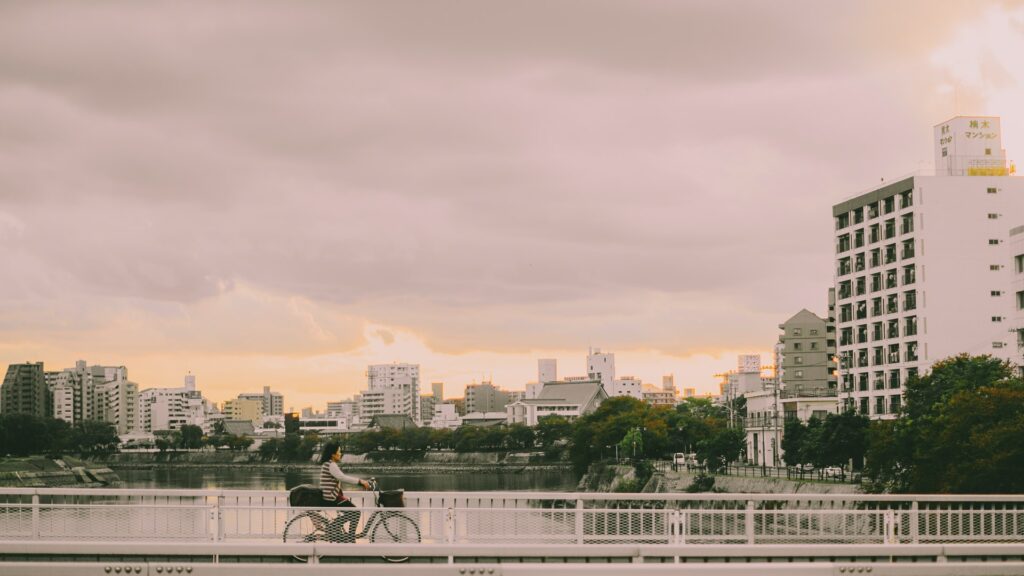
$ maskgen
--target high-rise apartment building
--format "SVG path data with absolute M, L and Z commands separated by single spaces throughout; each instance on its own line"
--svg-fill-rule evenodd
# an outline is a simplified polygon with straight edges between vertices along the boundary
M 45 378 L 52 398 L 53 416 L 73 424 L 89 420 L 113 423 L 119 435 L 135 432 L 138 426 L 137 415 L 138 385 L 127 380 L 127 370 L 125 366 L 90 365 L 84 360 L 78 360 L 74 367 L 52 372 L 45 372 Z
M 1012 360 L 1016 351 L 1009 334 L 1013 312 L 1011 232 L 1024 214 L 1024 179 L 1010 175 L 1002 147 L 998 117 L 956 117 L 935 127 L 936 172 L 918 174 L 880 186 L 833 206 L 835 252 L 836 322 L 841 379 L 840 396 L 846 405 L 872 417 L 886 417 L 900 410 L 906 379 L 927 369 L 935 362 L 960 353 L 985 354 Z
M 46 384 L 42 362 L 14 364 L 9 365 L 0 390 L 0 413 L 7 414 L 28 414 L 40 417 L 49 417 L 51 409 L 49 393 Z
M 420 406 L 419 365 L 415 364 L 394 363 L 392 364 L 370 365 L 367 370 L 368 388 L 361 395 L 360 415 L 367 423 L 373 416 L 387 414 L 408 414 L 415 422 L 420 422 Z

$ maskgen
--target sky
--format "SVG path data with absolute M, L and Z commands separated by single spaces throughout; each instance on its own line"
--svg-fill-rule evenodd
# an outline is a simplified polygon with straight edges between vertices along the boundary
M 123 365 L 139 387 L 178 386 L 190 370 L 207 397 L 218 402 L 268 384 L 296 408 L 348 397 L 363 388 L 368 363 L 419 362 L 424 383 L 443 380 L 447 397 L 482 379 L 513 390 L 536 378 L 538 358 L 558 358 L 560 376 L 583 375 L 588 346 L 616 352 L 617 372 L 657 384 L 671 372 L 678 386 L 717 391 L 715 374 L 735 367 L 738 353 L 770 353 L 781 323 L 804 307 L 824 316 L 832 277 L 832 205 L 880 182 L 931 165 L 931 127 L 957 114 L 1001 115 L 1008 156 L 1021 159 L 1024 136 L 1024 3 L 939 0 L 891 2 L 617 1 L 475 2 L 413 0 L 372 2 L 5 2 L 0 5 L 0 364 L 42 360 L 53 371 L 85 358 L 90 364 Z

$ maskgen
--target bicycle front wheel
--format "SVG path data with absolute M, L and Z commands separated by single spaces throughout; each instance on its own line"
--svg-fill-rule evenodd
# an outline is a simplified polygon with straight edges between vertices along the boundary
M 401 513 L 382 513 L 373 526 L 370 536 L 370 543 L 403 543 L 412 544 L 421 542 L 420 532 L 416 523 L 409 517 Z M 405 562 L 409 556 L 384 556 L 384 559 L 393 562 Z

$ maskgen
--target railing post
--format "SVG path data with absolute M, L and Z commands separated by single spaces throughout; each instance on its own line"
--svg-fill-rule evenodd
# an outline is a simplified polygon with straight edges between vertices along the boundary
M 884 544 L 891 544 L 895 543 L 895 511 L 890 509 L 885 510 L 883 515 L 884 533 L 883 540 Z
M 32 537 L 35 541 L 40 539 L 40 500 L 38 494 L 33 494 L 32 499 Z
M 212 537 L 215 542 L 219 542 L 223 540 L 224 536 L 223 516 L 222 512 L 223 496 L 219 494 L 214 501 L 213 507 L 211 510 L 211 519 L 214 525 L 214 532 Z
M 913 544 L 919 544 L 919 504 L 917 500 L 911 501 L 911 506 L 909 522 L 910 537 Z
M 681 515 L 679 509 L 675 509 L 670 512 L 669 520 L 670 526 L 670 544 L 679 544 L 681 535 Z
M 445 525 L 445 541 L 450 544 L 454 544 L 455 540 L 455 517 L 453 508 L 449 506 L 446 510 Z
M 583 510 L 583 499 L 576 499 L 575 518 L 575 531 L 577 539 L 577 544 L 584 544 L 584 533 Z
M 745 530 L 747 542 L 749 544 L 755 544 L 754 517 L 754 501 L 748 500 L 746 504 L 745 523 Z

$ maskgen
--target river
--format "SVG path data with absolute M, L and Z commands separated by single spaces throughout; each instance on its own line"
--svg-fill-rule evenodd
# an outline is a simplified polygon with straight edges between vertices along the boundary
M 246 468 L 158 467 L 149 470 L 123 469 L 115 470 L 122 481 L 122 487 L 131 488 L 222 489 L 285 490 L 300 484 L 316 484 L 320 470 L 313 467 L 280 471 L 269 468 Z M 578 480 L 570 469 L 543 470 L 488 472 L 473 471 L 417 473 L 403 473 L 383 472 L 374 474 L 384 489 L 403 488 L 408 491 L 574 491 Z M 356 470 L 345 471 L 362 478 L 372 475 Z

